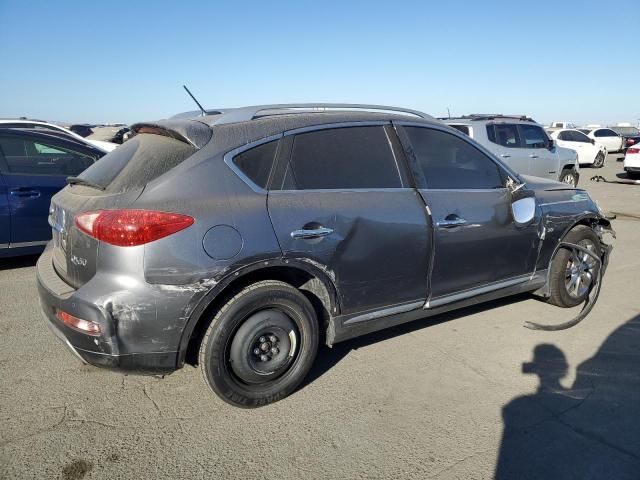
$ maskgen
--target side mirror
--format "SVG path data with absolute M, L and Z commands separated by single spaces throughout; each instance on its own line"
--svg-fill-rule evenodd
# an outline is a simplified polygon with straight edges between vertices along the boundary
M 548 143 L 548 147 L 546 147 L 550 150 L 554 148 L 555 146 L 555 142 L 554 140 L 550 138 Z
M 514 220 L 518 225 L 525 225 L 532 221 L 535 217 L 536 203 L 534 196 L 529 196 L 522 198 L 518 199 L 512 202 L 511 207 L 512 212 Z
M 593 145 L 595 145 L 595 140 L 594 139 L 590 139 L 590 143 Z

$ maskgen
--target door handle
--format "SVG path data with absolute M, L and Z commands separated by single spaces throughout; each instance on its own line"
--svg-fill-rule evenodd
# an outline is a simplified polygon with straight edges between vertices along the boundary
M 528 156 L 531 158 L 538 158 L 538 155 L 532 154 Z
M 330 235 L 334 230 L 330 228 L 320 227 L 321 228 L 307 229 L 301 229 L 292 231 L 290 235 L 294 239 L 311 239 L 324 237 Z
M 40 192 L 36 190 L 32 190 L 27 187 L 19 187 L 10 190 L 10 195 L 20 197 L 38 197 L 40 196 Z
M 444 229 L 450 229 L 468 224 L 466 220 L 457 216 L 449 215 L 444 219 L 437 222 L 436 227 Z
M 500 153 L 500 157 L 505 158 L 510 158 L 510 155 L 508 154 L 503 154 L 505 153 L 501 154 Z

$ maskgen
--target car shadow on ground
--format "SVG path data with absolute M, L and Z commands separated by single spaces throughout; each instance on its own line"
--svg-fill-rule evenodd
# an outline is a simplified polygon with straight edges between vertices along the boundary
M 487 302 L 434 316 L 406 323 L 401 325 L 365 335 L 337 344 L 332 347 L 321 346 L 313 366 L 307 375 L 300 389 L 305 387 L 319 378 L 336 365 L 352 351 L 383 341 L 469 315 L 531 299 L 531 295 L 525 293 Z
M 503 408 L 504 430 L 495 473 L 495 479 L 602 479 L 607 478 L 619 480 L 640 478 L 640 315 L 637 315 L 610 334 L 594 356 L 578 366 L 575 382 L 570 388 L 565 388 L 559 381 L 567 374 L 569 367 L 564 353 L 552 344 L 540 344 L 533 350 L 533 360 L 522 365 L 523 374 L 533 374 L 539 376 L 539 387 L 534 394 L 515 398 Z
M 8 270 L 18 268 L 24 268 L 31 267 L 35 266 L 38 259 L 40 255 L 27 255 L 23 256 L 4 258 L 0 258 L 0 271 L 4 270 Z

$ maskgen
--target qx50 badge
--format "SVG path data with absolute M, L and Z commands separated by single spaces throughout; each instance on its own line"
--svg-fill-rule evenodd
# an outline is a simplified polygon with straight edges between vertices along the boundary
M 79 257 L 75 256 L 77 255 L 72 255 L 70 261 L 71 259 L 71 263 L 77 266 L 86 266 L 87 262 L 87 259 Z

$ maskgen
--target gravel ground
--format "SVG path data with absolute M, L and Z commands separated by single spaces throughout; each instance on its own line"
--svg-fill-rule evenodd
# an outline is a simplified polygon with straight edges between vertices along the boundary
M 565 319 L 569 312 L 550 307 L 526 295 L 491 303 L 418 322 L 321 350 L 317 365 L 305 386 L 286 400 L 252 411 L 231 408 L 211 394 L 196 369 L 187 367 L 165 378 L 129 376 L 81 365 L 48 330 L 40 318 L 32 258 L 0 260 L 0 478 L 114 479 L 119 478 L 390 478 L 467 478 L 638 478 L 640 470 L 640 260 L 640 186 L 594 183 L 588 180 L 595 172 L 613 179 L 623 166 L 612 157 L 602 170 L 583 169 L 581 181 L 605 210 L 616 212 L 618 237 L 600 299 L 592 314 L 579 326 L 563 332 L 533 332 L 522 327 L 524 319 Z

